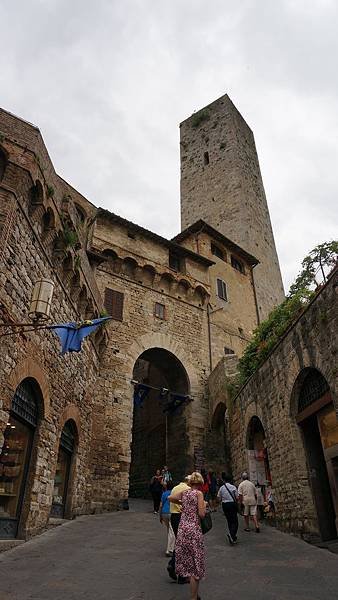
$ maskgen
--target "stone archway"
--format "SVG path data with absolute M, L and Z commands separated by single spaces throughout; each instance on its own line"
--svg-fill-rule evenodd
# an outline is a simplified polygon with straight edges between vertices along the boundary
M 226 404 L 223 402 L 219 402 L 215 408 L 211 421 L 211 425 L 206 438 L 206 462 L 210 470 L 220 474 L 224 472 L 230 475 L 231 471 L 230 449 L 227 438 L 228 430 L 228 416 Z
M 188 375 L 182 363 L 172 352 L 160 347 L 152 347 L 141 353 L 135 362 L 133 370 L 133 381 L 148 386 L 146 392 L 140 405 L 135 404 L 133 415 L 130 475 L 130 496 L 146 496 L 150 480 L 156 469 L 160 469 L 167 464 L 175 480 L 179 480 L 185 473 L 187 461 L 188 440 L 186 430 L 186 418 L 184 406 L 171 414 L 165 412 L 169 396 L 167 392 L 184 396 L 190 394 L 190 383 Z
M 260 419 L 257 415 L 253 415 L 248 423 L 246 431 L 246 445 L 248 456 L 249 477 L 252 482 L 260 486 L 266 487 L 272 485 L 268 454 L 265 431 L 262 423 Z
M 301 432 L 307 462 L 309 481 L 318 517 L 318 526 L 322 540 L 326 541 L 337 538 L 338 528 L 338 421 L 333 403 L 329 384 L 324 376 L 317 368 L 308 367 L 301 370 L 294 384 L 291 396 L 291 412 Z

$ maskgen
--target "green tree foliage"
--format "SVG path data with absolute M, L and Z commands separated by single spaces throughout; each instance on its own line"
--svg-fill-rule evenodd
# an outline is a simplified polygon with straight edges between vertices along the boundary
M 336 263 L 338 251 L 338 242 L 334 241 L 317 245 L 302 262 L 302 268 L 294 283 L 291 285 L 289 293 L 285 300 L 270 313 L 269 317 L 258 326 L 254 332 L 252 339 L 239 362 L 240 383 L 243 384 L 255 371 L 266 358 L 283 334 L 305 308 L 315 293 L 314 288 L 327 280 L 327 273 Z
M 330 242 L 325 242 L 316 246 L 302 262 L 302 268 L 294 283 L 290 286 L 289 296 L 293 295 L 302 289 L 309 289 L 314 286 L 317 287 L 320 282 L 326 282 L 328 271 L 332 269 L 336 262 L 338 253 L 338 241 L 332 241 Z

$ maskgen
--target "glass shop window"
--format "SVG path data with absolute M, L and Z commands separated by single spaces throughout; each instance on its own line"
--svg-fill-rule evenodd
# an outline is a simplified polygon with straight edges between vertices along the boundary
M 8 420 L 6 429 L 4 435 L 4 442 L 0 457 L 0 518 L 17 519 L 20 515 L 21 503 L 29 462 L 34 431 L 30 427 L 16 419 L 11 415 Z

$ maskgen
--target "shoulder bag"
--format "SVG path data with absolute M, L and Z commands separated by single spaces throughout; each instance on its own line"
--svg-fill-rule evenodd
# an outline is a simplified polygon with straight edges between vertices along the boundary
M 227 487 L 226 482 L 224 485 L 226 488 L 231 497 L 237 506 L 237 511 L 240 515 L 241 513 L 241 508 L 238 502 L 236 497 L 232 494 L 231 490 Z
M 202 518 L 200 518 L 200 522 L 202 533 L 203 535 L 210 531 L 212 527 L 212 521 L 211 514 L 210 512 L 206 512 L 205 516 Z

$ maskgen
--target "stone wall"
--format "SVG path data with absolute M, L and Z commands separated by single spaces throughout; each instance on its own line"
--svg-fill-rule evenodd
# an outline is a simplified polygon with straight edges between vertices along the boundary
M 70 418 L 76 424 L 78 441 L 74 461 L 68 515 L 88 512 L 88 493 L 91 481 L 90 465 L 91 447 L 91 418 L 93 406 L 93 396 L 92 391 L 98 369 L 99 357 L 98 350 L 92 340 L 86 341 L 80 354 L 60 355 L 60 344 L 56 335 L 50 331 L 43 330 L 1 337 L 0 385 L 1 389 L 0 433 L 1 442 L 16 388 L 24 379 L 29 378 L 35 381 L 39 390 L 39 421 L 34 436 L 33 448 L 19 529 L 19 536 L 28 537 L 41 529 L 47 522 L 51 506 L 53 486 L 61 432 L 66 421 Z M 55 283 L 51 317 L 52 322 L 66 322 L 93 315 L 99 309 L 79 263 L 77 272 L 74 267 L 75 252 L 72 248 L 61 248 L 61 236 L 63 228 L 61 221 L 61 209 L 62 197 L 55 178 L 54 196 L 49 195 L 40 168 L 31 152 L 18 145 L 16 141 L 6 139 L 3 144 L 9 157 L 0 187 L 0 213 L 5 215 L 9 202 L 13 208 L 11 219 L 6 221 L 7 229 L 3 230 L 1 243 L 2 255 L 0 279 L 0 322 L 27 322 L 30 297 L 34 283 L 41 277 L 51 278 Z M 42 196 L 38 197 L 34 192 L 38 175 L 41 179 Z M 37 143 L 38 134 L 32 129 L 33 143 Z M 54 219 L 44 218 L 49 208 Z M 56 248 L 55 241 L 59 235 L 60 246 Z M 72 277 L 76 279 L 77 285 L 72 287 Z M 65 216 L 71 222 L 70 216 L 63 211 Z M 1 327 L 1 333 L 7 330 Z
M 244 120 L 227 95 L 225 95 L 184 121 L 180 126 L 181 166 L 181 225 L 185 228 L 201 218 L 240 246 L 258 258 L 260 262 L 254 272 L 260 316 L 263 320 L 273 308 L 283 300 L 284 294 L 279 264 L 253 134 Z
M 337 276 L 334 274 L 293 326 L 283 337 L 273 352 L 246 384 L 235 399 L 230 419 L 231 451 L 233 473 L 238 483 L 241 472 L 249 468 L 247 455 L 248 441 L 248 426 L 251 418 L 255 416 L 259 418 L 264 428 L 277 511 L 277 523 L 280 528 L 309 538 L 318 534 L 318 518 L 311 489 L 311 480 L 307 465 L 301 430 L 296 421 L 296 409 L 295 383 L 301 372 L 308 367 L 314 368 L 324 375 L 329 385 L 332 399 L 338 414 L 336 340 L 336 304 Z

